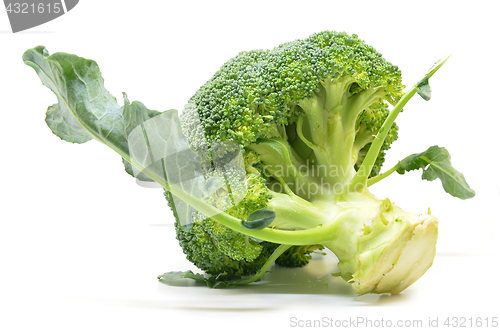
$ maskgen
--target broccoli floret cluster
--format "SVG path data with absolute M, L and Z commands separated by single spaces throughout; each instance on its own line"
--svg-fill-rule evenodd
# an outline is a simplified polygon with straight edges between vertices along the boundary
M 401 74 L 398 67 L 388 62 L 376 50 L 354 35 L 327 31 L 315 34 L 304 40 L 297 40 L 283 44 L 271 50 L 259 50 L 242 52 L 222 66 L 220 70 L 204 85 L 195 93 L 190 102 L 197 110 L 208 141 L 232 141 L 246 147 L 260 139 L 279 135 L 280 127 L 289 125 L 297 121 L 299 113 L 311 103 L 319 102 L 332 109 L 350 98 L 367 90 L 379 90 L 374 100 L 357 99 L 370 103 L 358 118 L 358 129 L 368 136 L 376 134 L 388 113 L 385 101 L 394 104 L 400 99 L 402 92 Z M 386 149 L 397 138 L 395 125 L 385 145 Z M 371 137 L 364 137 L 369 141 Z
M 281 255 L 276 259 L 275 263 L 280 266 L 285 267 L 302 267 L 307 265 L 312 258 L 311 254 L 320 250 L 322 250 L 325 248 L 321 245 L 306 245 L 302 246 L 293 246 L 289 248 Z

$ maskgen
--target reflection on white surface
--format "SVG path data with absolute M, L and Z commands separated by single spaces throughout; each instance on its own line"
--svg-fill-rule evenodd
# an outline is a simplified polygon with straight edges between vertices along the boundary
M 173 287 L 150 279 L 145 283 L 125 286 L 126 281 L 114 289 L 101 289 L 84 293 L 80 291 L 63 295 L 69 302 L 85 302 L 103 307 L 152 309 L 184 311 L 200 311 L 228 313 L 273 312 L 283 315 L 290 314 L 298 309 L 307 314 L 332 311 L 330 309 L 345 309 L 351 314 L 356 314 L 356 309 L 363 307 L 391 307 L 384 316 L 396 316 L 401 312 L 415 316 L 421 314 L 451 313 L 455 314 L 476 314 L 475 307 L 468 305 L 464 306 L 450 305 L 450 297 L 464 289 L 469 290 L 468 296 L 476 298 L 481 302 L 490 295 L 476 286 L 472 279 L 467 284 L 467 277 L 463 278 L 464 270 L 475 263 L 482 263 L 488 260 L 489 256 L 463 256 L 457 255 L 436 256 L 435 266 L 414 285 L 398 295 L 382 295 L 370 294 L 362 296 L 355 295 L 348 284 L 341 279 L 330 276 L 329 272 L 335 272 L 336 259 L 330 255 L 323 258 L 314 258 L 306 268 L 292 269 L 275 267 L 259 282 L 249 285 L 230 288 L 212 289 L 191 280 L 182 280 Z M 482 314 L 491 314 L 483 306 Z M 120 293 L 115 292 L 120 287 Z
M 401 302 L 406 300 L 410 297 L 406 295 L 391 296 L 387 295 L 367 295 L 359 297 L 351 290 L 351 286 L 339 277 L 332 277 L 331 273 L 339 272 L 336 266 L 337 260 L 331 253 L 324 256 L 315 255 L 306 268 L 287 268 L 273 266 L 267 274 L 258 282 L 248 285 L 226 288 L 211 289 L 202 284 L 190 279 L 185 279 L 173 282 L 170 286 L 159 282 L 147 292 L 141 293 L 136 297 L 123 297 L 123 292 L 119 298 L 102 293 L 68 295 L 72 299 L 86 301 L 91 301 L 113 306 L 143 308 L 154 308 L 163 309 L 168 308 L 189 309 L 228 310 L 253 310 L 282 309 L 296 305 L 314 305 L 322 301 L 332 306 L 342 306 L 375 305 L 387 303 Z

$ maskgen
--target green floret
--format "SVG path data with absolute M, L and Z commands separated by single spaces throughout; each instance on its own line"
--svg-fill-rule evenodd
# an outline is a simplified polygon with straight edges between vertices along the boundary
M 250 214 L 267 206 L 272 197 L 271 193 L 266 187 L 266 180 L 258 175 L 259 174 L 249 173 L 246 178 L 247 188 L 247 193 L 244 199 L 235 206 L 227 210 L 226 212 L 231 215 L 237 218 L 242 219 L 247 219 Z
M 219 71 L 190 99 L 197 108 L 208 139 L 212 141 L 230 140 L 246 146 L 260 138 L 276 135 L 277 126 L 289 124 L 297 120 L 297 106 L 300 101 L 323 95 L 322 90 L 345 93 L 348 87 L 351 94 L 358 94 L 364 90 L 380 88 L 380 95 L 392 103 L 398 100 L 402 92 L 401 77 L 398 68 L 384 60 L 381 55 L 354 35 L 350 36 L 344 33 L 323 32 L 312 36 L 305 40 L 298 40 L 281 45 L 271 51 L 255 51 L 243 52 L 223 65 Z M 336 100 L 331 96 L 328 100 L 334 108 Z
M 199 268 L 218 279 L 232 279 L 231 275 L 236 276 L 253 275 L 263 266 L 278 245 L 273 243 L 260 241 L 232 230 L 210 218 L 200 217 L 199 213 L 193 214 L 194 222 L 187 227 L 181 225 L 170 192 L 166 191 L 165 195 L 170 206 L 174 213 L 177 238 L 187 259 Z M 252 213 L 266 207 L 271 197 L 266 188 L 265 180 L 258 175 L 250 173 L 247 177 L 247 193 L 244 199 L 235 206 L 225 212 L 240 219 L 246 219 Z
M 290 268 L 297 267 L 302 267 L 307 265 L 312 258 L 311 254 L 316 251 L 324 249 L 323 245 L 308 245 L 304 246 L 292 246 L 281 255 L 275 262 L 277 265 Z
M 175 220 L 176 237 L 187 259 L 201 269 L 220 280 L 225 280 L 234 279 L 241 276 L 253 275 L 263 266 L 278 245 L 272 243 L 257 241 L 232 230 L 209 218 L 194 221 L 188 229 L 180 224 L 171 193 L 165 190 L 165 197 L 174 214 Z

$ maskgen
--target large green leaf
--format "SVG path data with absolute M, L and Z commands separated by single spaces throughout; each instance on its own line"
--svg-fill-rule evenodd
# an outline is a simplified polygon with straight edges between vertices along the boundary
M 52 90 L 58 99 L 58 103 L 49 107 L 47 112 L 46 121 L 52 132 L 62 139 L 74 143 L 83 143 L 94 138 L 109 146 L 123 157 L 126 170 L 131 174 L 133 173 L 132 166 L 125 160 L 129 158 L 128 136 L 132 130 L 145 121 L 161 113 L 147 109 L 142 103 L 135 101 L 130 103 L 124 92 L 124 106 L 120 106 L 117 101 L 104 87 L 104 81 L 97 65 L 94 61 L 66 53 L 56 53 L 50 56 L 45 47 L 39 46 L 24 52 L 23 61 L 28 65 L 35 69 L 43 84 Z M 139 179 L 148 180 L 147 176 L 141 174 Z
M 174 197 L 181 224 L 186 225 L 193 220 L 194 209 L 201 209 L 206 216 L 211 217 L 233 206 L 226 184 L 230 184 L 232 189 L 239 189 L 239 195 L 246 196 L 246 188 L 244 164 L 240 151 L 230 158 L 219 158 L 225 161 L 217 165 L 221 174 L 215 175 L 204 173 L 201 165 L 200 158 L 189 146 L 188 141 L 182 130 L 177 111 L 171 110 L 161 113 L 149 110 L 140 102 L 130 102 L 124 93 L 124 105 L 120 106 L 116 100 L 104 87 L 104 81 L 97 65 L 94 61 L 64 53 L 50 54 L 42 45 L 24 52 L 23 59 L 26 64 L 34 68 L 44 85 L 54 91 L 59 103 L 49 108 L 48 123 L 54 133 L 65 140 L 73 142 L 84 142 L 93 138 L 105 144 L 119 154 L 123 159 L 127 172 L 141 179 L 151 178 L 170 190 Z M 232 178 L 231 182 L 225 183 L 224 178 Z
M 451 195 L 463 199 L 468 199 L 475 196 L 475 192 L 470 188 L 461 172 L 452 167 L 450 154 L 444 147 L 432 146 L 424 152 L 410 155 L 400 162 L 397 171 L 400 174 L 404 174 L 405 172 L 419 169 L 423 169 L 422 179 L 432 181 L 439 178 L 441 180 L 444 190 Z

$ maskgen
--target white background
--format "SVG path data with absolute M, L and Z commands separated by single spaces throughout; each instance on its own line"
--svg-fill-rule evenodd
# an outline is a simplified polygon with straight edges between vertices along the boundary
M 292 316 L 302 320 L 323 318 L 422 319 L 426 327 L 430 316 L 442 323 L 447 316 L 492 318 L 500 315 L 498 307 L 499 241 L 498 125 L 499 115 L 499 7 L 496 1 L 452 2 L 273 1 L 229 2 L 205 1 L 109 1 L 83 0 L 71 11 L 55 21 L 12 35 L 5 11 L 0 8 L 1 191 L 0 216 L 0 330 L 111 330 L 232 329 L 289 329 Z M 181 109 L 190 96 L 226 61 L 243 50 L 271 47 L 324 30 L 334 30 L 357 34 L 402 70 L 405 85 L 412 86 L 436 60 L 451 52 L 451 59 L 431 80 L 433 98 L 428 103 L 415 96 L 398 119 L 400 137 L 387 156 L 388 167 L 406 156 L 436 144 L 449 148 L 454 166 L 463 172 L 477 196 L 465 202 L 446 195 L 438 182 L 421 182 L 419 173 L 392 176 L 372 189 L 379 197 L 388 197 L 409 212 L 424 213 L 429 206 L 440 221 L 440 236 L 434 266 L 415 284 L 398 296 L 355 296 L 346 284 L 326 275 L 336 270 L 334 258 L 316 259 L 304 270 L 274 269 L 263 282 L 241 288 L 216 290 L 199 287 L 170 287 L 157 282 L 155 276 L 167 271 L 195 269 L 184 257 L 176 241 L 170 212 L 160 190 L 141 188 L 123 171 L 120 157 L 95 141 L 75 146 L 56 138 L 44 124 L 45 109 L 57 100 L 20 57 L 26 49 L 44 44 L 51 53 L 61 51 L 97 60 L 109 91 L 118 98 L 123 90 L 152 109 Z

